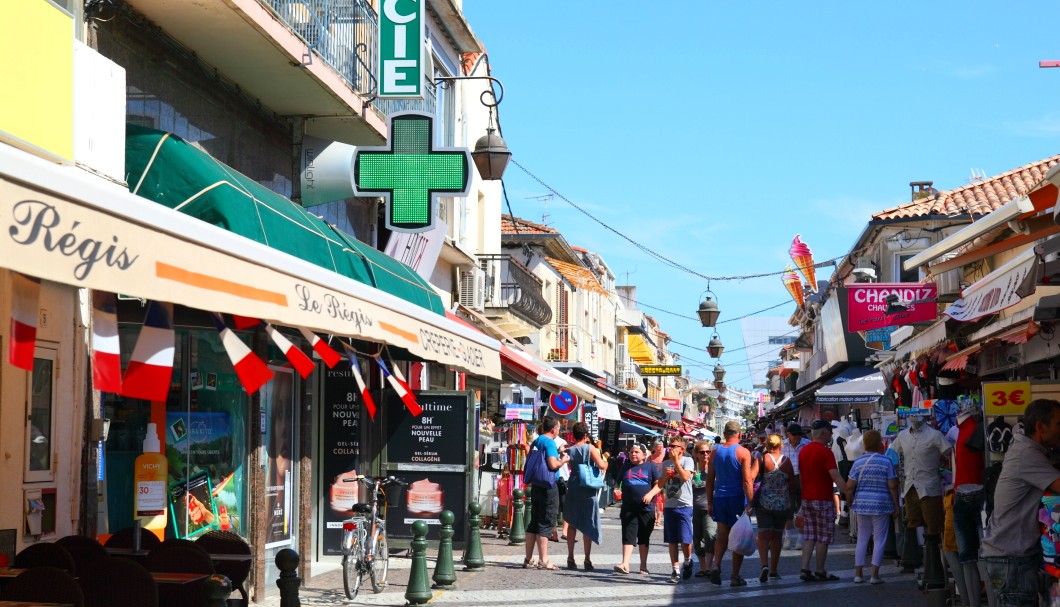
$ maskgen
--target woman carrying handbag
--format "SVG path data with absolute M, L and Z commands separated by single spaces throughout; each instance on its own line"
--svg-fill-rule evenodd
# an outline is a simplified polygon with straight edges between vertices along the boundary
M 589 571 L 594 569 L 590 558 L 592 542 L 600 543 L 599 489 L 603 484 L 603 473 L 608 467 L 607 461 L 603 459 L 600 450 L 592 444 L 587 425 L 581 421 L 572 427 L 572 437 L 575 441 L 567 447 L 571 472 L 564 508 L 564 519 L 569 525 L 567 536 L 568 557 L 567 567 L 577 569 L 574 553 L 578 530 L 583 534 L 584 556 L 584 568 Z

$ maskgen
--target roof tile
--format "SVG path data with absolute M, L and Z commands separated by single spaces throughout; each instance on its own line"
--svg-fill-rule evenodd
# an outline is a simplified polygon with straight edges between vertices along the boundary
M 583 288 L 588 290 L 606 295 L 607 291 L 602 286 L 592 273 L 591 271 L 586 268 L 550 257 L 546 257 L 547 262 L 552 266 L 573 285 L 577 288 Z
M 935 196 L 907 203 L 880 212 L 872 216 L 874 220 L 917 218 L 932 215 L 957 216 L 962 215 L 984 215 L 995 210 L 1004 204 L 1026 193 L 1043 180 L 1048 169 L 1060 162 L 1060 154 L 1015 169 L 986 179 L 951 190 L 939 191 Z
M 523 234 L 559 234 L 558 230 L 544 225 L 538 224 L 519 218 L 515 218 L 510 215 L 504 214 L 501 218 L 501 233 L 510 235 Z

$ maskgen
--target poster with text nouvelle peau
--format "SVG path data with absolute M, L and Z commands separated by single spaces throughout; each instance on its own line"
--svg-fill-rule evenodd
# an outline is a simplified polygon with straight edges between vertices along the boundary
M 342 361 L 333 368 L 325 370 L 322 394 L 322 412 L 320 416 L 322 451 L 322 476 L 324 487 L 323 527 L 321 542 L 321 555 L 341 555 L 341 533 L 342 521 L 352 516 L 352 505 L 363 501 L 364 487 L 353 478 L 367 469 L 361 451 L 361 419 L 367 416 L 359 389 L 353 376 L 348 361 Z

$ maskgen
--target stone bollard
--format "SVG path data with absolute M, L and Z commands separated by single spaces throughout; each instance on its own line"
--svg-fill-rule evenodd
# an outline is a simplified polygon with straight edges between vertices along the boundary
M 515 489 L 512 493 L 512 506 L 513 512 L 512 523 L 509 535 L 509 541 L 508 545 L 516 545 L 525 543 L 525 534 L 526 524 L 524 521 L 524 505 L 523 501 L 524 491 L 521 489 Z
M 230 579 L 223 575 L 217 574 L 212 574 L 205 580 L 203 592 L 206 599 L 206 607 L 227 607 L 229 598 L 232 591 L 232 587 Z
M 455 516 L 451 511 L 443 510 L 438 517 L 441 523 L 439 534 L 440 538 L 435 570 L 432 579 L 434 583 L 431 588 L 448 589 L 453 587 L 457 579 L 453 557 L 453 545 L 452 538 L 454 533 L 453 524 L 455 520 Z
M 428 529 L 426 522 L 418 520 L 412 524 L 413 539 L 411 543 L 412 561 L 408 584 L 404 597 L 409 605 L 417 605 L 427 603 L 434 597 L 429 587 L 426 558 L 427 544 L 426 536 Z
M 286 548 L 281 550 L 276 554 L 275 563 L 280 572 L 276 584 L 280 592 L 280 602 L 279 607 L 301 607 L 299 595 L 299 590 L 301 583 L 297 570 L 300 560 L 298 553 L 292 549 Z
M 481 509 L 481 505 L 476 502 L 471 502 L 468 507 L 468 536 L 463 557 L 464 571 L 479 571 L 484 570 L 485 563 L 482 551 L 481 542 L 481 520 L 479 516 Z

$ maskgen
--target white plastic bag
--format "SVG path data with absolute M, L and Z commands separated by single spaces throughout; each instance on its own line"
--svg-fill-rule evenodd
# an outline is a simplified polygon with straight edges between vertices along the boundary
M 756 550 L 756 541 L 755 532 L 748 514 L 742 514 L 730 530 L 728 540 L 728 549 L 733 552 L 740 554 L 746 557 L 752 556 Z

